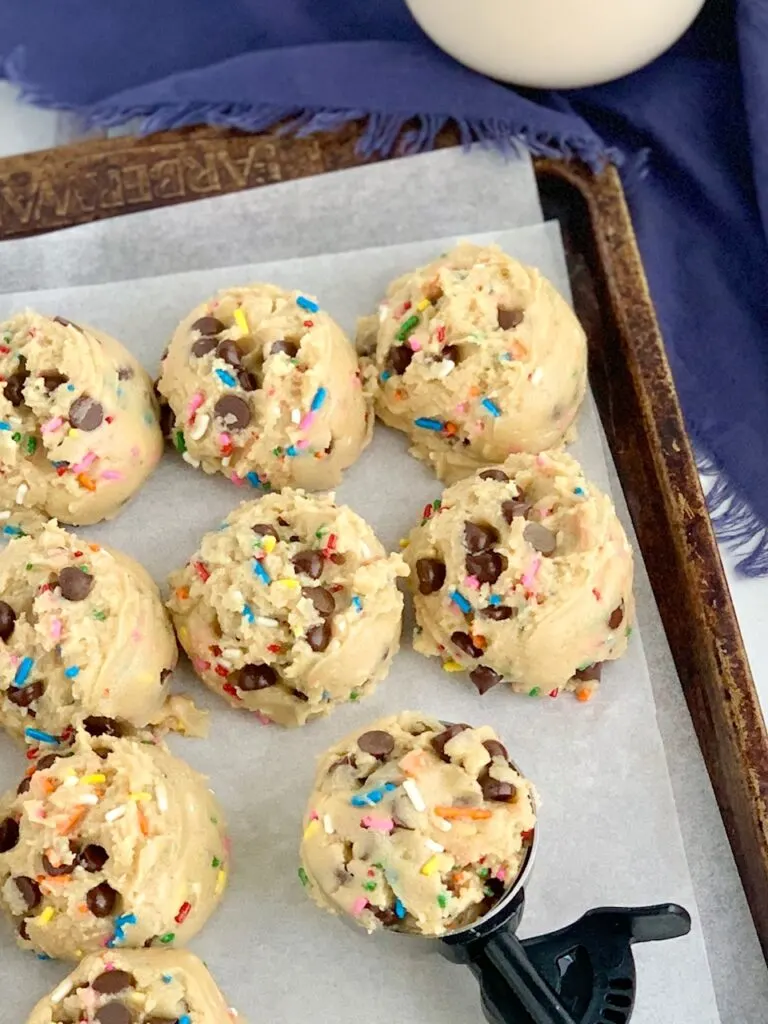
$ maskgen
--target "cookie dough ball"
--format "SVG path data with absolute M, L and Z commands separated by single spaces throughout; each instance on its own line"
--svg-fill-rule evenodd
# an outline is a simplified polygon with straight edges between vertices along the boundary
M 366 522 L 348 507 L 335 505 L 332 495 L 315 496 L 289 489 L 242 505 L 227 518 L 222 529 L 207 534 L 189 563 L 170 577 L 172 595 L 168 603 L 180 641 L 200 678 L 233 705 L 284 725 L 301 725 L 311 718 L 328 713 L 335 705 L 368 694 L 385 675 L 399 646 L 403 600 L 395 583 L 409 571 L 399 555 L 388 555 Z
M 435 936 L 467 925 L 485 915 L 515 882 L 531 844 L 536 819 L 532 785 L 509 763 L 506 749 L 489 726 L 474 728 L 464 724 L 447 725 L 417 712 L 403 712 L 356 732 L 323 754 L 304 820 L 300 876 L 314 900 L 324 909 L 348 914 L 369 931 L 382 927 Z
M 314 490 L 334 487 L 371 439 L 373 416 L 362 388 L 355 350 L 335 321 L 310 297 L 265 284 L 222 290 L 212 299 L 193 310 L 177 328 L 163 362 L 158 389 L 170 408 L 170 438 L 187 462 L 209 473 L 221 472 L 237 484 L 247 483 L 270 490 L 292 485 Z
M 92 737 L 80 733 L 73 749 L 39 759 L 17 789 L 0 800 L 0 903 L 15 922 L 21 944 L 54 958 L 79 959 L 83 954 L 109 947 L 186 943 L 205 923 L 218 901 L 226 881 L 227 857 L 222 813 L 204 778 L 164 748 L 130 738 Z
M 133 356 L 118 341 L 90 327 L 76 325 L 60 317 L 50 318 L 28 310 L 0 324 L 0 429 L 0 511 L 27 531 L 40 518 L 55 518 L 68 524 L 92 524 L 115 515 L 122 504 L 138 490 L 159 461 L 163 445 L 151 380 Z M 17 532 L 11 524 L 5 532 Z
M 434 262 L 392 282 L 378 315 L 360 322 L 358 341 L 381 420 L 409 435 L 412 454 L 429 463 L 440 478 L 449 481 L 465 476 L 481 466 L 502 461 L 510 452 L 536 452 L 562 444 L 586 393 L 586 334 L 565 300 L 536 269 L 524 266 L 494 246 L 482 247 L 464 243 Z
M 87 1020 L 98 1024 L 177 1024 L 194 1021 L 203 1024 L 245 1024 L 243 1018 L 229 1010 L 222 995 L 204 964 L 190 952 L 173 949 L 137 950 L 115 949 L 87 956 L 53 991 L 36 1005 L 26 1024 L 81 1024 Z
M 438 510 L 412 531 L 405 556 L 413 572 L 412 583 L 418 628 L 413 647 L 425 654 L 440 656 L 447 672 L 466 671 L 480 695 L 503 680 L 518 692 L 556 697 L 560 690 L 573 690 L 581 700 L 589 699 L 599 679 L 601 663 L 620 657 L 625 651 L 634 616 L 632 552 L 611 500 L 585 479 L 580 465 L 567 454 L 556 452 L 538 455 L 512 455 L 503 465 L 485 470 L 446 489 Z
M 166 681 L 177 661 L 177 643 L 156 585 L 142 566 L 122 553 L 81 539 L 49 522 L 38 536 L 14 539 L 0 554 L 0 723 L 16 735 L 36 743 L 41 733 L 56 740 L 74 725 L 110 722 L 112 731 L 142 727 L 161 720 L 169 710 Z

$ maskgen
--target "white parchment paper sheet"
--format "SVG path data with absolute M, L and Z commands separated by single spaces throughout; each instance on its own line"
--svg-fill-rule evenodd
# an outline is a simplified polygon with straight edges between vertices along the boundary
M 390 677 L 373 696 L 299 732 L 264 727 L 204 696 L 213 711 L 209 741 L 174 741 L 174 748 L 209 776 L 231 822 L 235 867 L 223 907 L 194 944 L 215 973 L 231 1002 L 257 1021 L 261 1008 L 285 1021 L 299 1021 L 310 1011 L 342 1023 L 358 1021 L 362 991 L 368 1021 L 458 1022 L 482 1020 L 475 983 L 468 971 L 444 964 L 427 943 L 389 936 L 371 941 L 318 912 L 307 900 L 296 877 L 296 846 L 301 814 L 312 778 L 314 757 L 339 735 L 378 716 L 405 707 L 420 708 L 451 720 L 492 721 L 539 789 L 542 798 L 540 858 L 529 891 L 524 933 L 559 927 L 593 905 L 677 901 L 699 916 L 680 834 L 642 641 L 636 634 L 625 659 L 610 668 L 598 697 L 586 707 L 570 698 L 545 701 L 515 697 L 499 687 L 481 700 L 466 682 L 410 651 L 408 634 Z M 350 332 L 357 316 L 374 308 L 390 279 L 446 249 L 449 239 L 364 251 L 1 297 L 0 318 L 27 304 L 97 325 L 123 339 L 148 367 L 155 367 L 167 338 L 185 311 L 220 286 L 260 279 L 313 292 Z M 190 555 L 203 531 L 214 527 L 239 498 L 253 494 L 198 473 L 169 454 L 141 493 L 117 521 L 85 532 L 138 556 L 162 585 L 167 572 Z M 401 436 L 378 426 L 373 445 L 348 475 L 338 495 L 370 521 L 386 545 L 393 548 L 441 488 L 428 472 L 407 455 Z M 642 949 L 636 1021 L 707 1024 L 719 1020 L 698 920 L 689 938 Z M 556 228 L 537 226 L 495 235 L 506 249 L 540 268 L 566 293 L 568 283 Z M 17 951 L 5 931 L 1 971 L 16 979 L 10 996 L 15 1018 L 22 1020 L 31 1000 L 61 976 L 61 965 L 43 964 Z M 580 439 L 574 450 L 595 483 L 611 488 L 597 416 L 590 400 L 580 419 Z M 9 781 L 19 773 L 21 757 L 5 747 L 2 772 Z M 203 692 L 184 671 L 190 690 Z

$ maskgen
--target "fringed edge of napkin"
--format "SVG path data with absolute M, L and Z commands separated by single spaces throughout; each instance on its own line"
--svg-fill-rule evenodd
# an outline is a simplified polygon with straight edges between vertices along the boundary
M 714 460 L 697 454 L 697 467 L 700 474 L 713 480 L 712 486 L 705 495 L 712 523 L 717 537 L 737 559 L 737 568 L 746 576 L 753 578 L 768 576 L 768 526 L 763 524 L 748 502 L 742 498 Z

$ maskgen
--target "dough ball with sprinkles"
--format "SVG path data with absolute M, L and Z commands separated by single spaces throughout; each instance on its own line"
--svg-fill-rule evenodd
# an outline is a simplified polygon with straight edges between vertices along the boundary
M 167 430 L 172 442 L 188 463 L 209 473 L 221 472 L 237 485 L 277 489 L 290 485 L 314 490 L 334 487 L 371 439 L 373 414 L 368 396 L 363 392 L 356 352 L 338 325 L 311 297 L 264 284 L 226 289 L 192 311 L 176 329 L 162 364 L 158 389 L 167 407 Z
M 536 822 L 533 788 L 508 759 L 507 751 L 492 728 L 443 723 L 418 712 L 407 711 L 375 723 L 336 744 L 322 756 L 303 822 L 300 879 L 320 908 L 348 915 L 370 932 L 380 927 L 435 937 L 465 927 L 486 914 L 513 885 L 526 861 Z
M 0 324 L 0 526 L 9 537 L 32 530 L 44 520 L 52 517 L 69 524 L 87 525 L 111 518 L 140 487 L 158 463 L 164 447 L 151 379 L 132 355 L 116 340 L 93 328 L 27 311 Z
M 429 464 L 440 478 L 450 482 L 472 473 L 477 467 L 501 461 L 513 452 L 536 452 L 558 446 L 565 440 L 585 395 L 587 350 L 584 331 L 565 300 L 539 272 L 516 261 L 493 245 L 483 248 L 464 242 L 437 260 L 392 282 L 377 315 L 360 320 L 358 337 L 367 383 L 373 390 L 378 416 L 387 424 L 404 432 L 411 441 L 411 453 Z
M 201 928 L 217 904 L 227 878 L 227 848 L 222 813 L 204 778 L 161 745 L 144 744 L 135 739 L 79 734 L 72 748 L 48 755 L 32 765 L 18 787 L 0 799 L 0 904 L 13 920 L 20 944 L 53 958 L 72 959 L 107 948 L 182 945 Z
M 340 702 L 354 701 L 371 691 L 386 674 L 399 643 L 403 602 L 396 580 L 409 572 L 399 554 L 388 555 L 367 523 L 348 507 L 334 504 L 333 495 L 316 496 L 290 489 L 239 506 L 218 530 L 206 535 L 188 565 L 171 575 L 170 609 L 179 639 L 200 678 L 235 707 L 257 713 L 262 720 L 292 726 L 327 713 Z
M 574 691 L 579 700 L 588 700 L 598 684 L 602 664 L 620 657 L 625 652 L 634 618 L 632 551 L 610 498 L 586 480 L 578 462 L 560 451 L 536 455 L 518 454 L 446 489 L 440 502 L 425 509 L 421 524 L 412 530 L 405 556 L 411 568 L 417 625 L 414 647 L 423 653 L 440 657 L 447 672 L 465 672 L 480 695 L 502 682 L 521 694 L 556 697 L 561 690 Z
M 127 555 L 68 533 L 51 520 L 38 535 L 13 539 L 0 554 L 0 723 L 13 734 L 45 749 L 65 738 L 73 726 L 108 722 L 114 735 L 151 725 L 183 727 L 185 699 L 168 697 L 168 678 L 177 661 L 177 643 L 157 587 L 143 567 Z
M 187 950 L 158 948 L 153 950 L 123 949 L 117 947 L 85 957 L 72 972 L 35 1006 L 26 1024 L 81 1024 L 86 1021 L 113 1024 L 244 1024 L 244 1019 L 228 1007 L 214 980 L 203 963 Z

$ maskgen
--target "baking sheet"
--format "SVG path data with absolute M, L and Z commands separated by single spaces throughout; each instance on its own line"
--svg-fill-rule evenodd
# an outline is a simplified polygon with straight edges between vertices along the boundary
M 192 946 L 207 961 L 231 1002 L 255 1018 L 262 1006 L 284 1021 L 303 1020 L 308 1008 L 342 1024 L 359 1020 L 361 992 L 368 1021 L 462 1022 L 482 1020 L 476 985 L 468 971 L 441 962 L 427 942 L 392 936 L 369 939 L 320 913 L 305 897 L 295 873 L 300 818 L 313 775 L 313 758 L 338 736 L 381 715 L 412 706 L 448 719 L 493 723 L 541 793 L 541 851 L 530 886 L 523 934 L 559 927 L 594 905 L 680 901 L 694 914 L 694 931 L 687 939 L 639 949 L 640 985 L 634 1021 L 708 1024 L 719 1020 L 691 881 L 680 832 L 642 641 L 636 633 L 625 658 L 608 669 L 598 697 L 585 707 L 568 697 L 544 702 L 513 696 L 499 687 L 481 700 L 467 683 L 410 651 L 408 622 L 403 647 L 388 678 L 371 697 L 299 732 L 259 727 L 253 718 L 224 708 L 185 672 L 178 674 L 213 712 L 209 741 L 174 740 L 174 749 L 209 776 L 230 820 L 235 864 L 223 906 Z M 25 305 L 97 325 L 121 338 L 152 371 L 177 320 L 219 286 L 262 279 L 311 292 L 351 332 L 357 316 L 374 308 L 390 279 L 448 248 L 451 238 L 369 250 L 28 294 L 0 297 L 0 318 Z M 215 526 L 241 496 L 226 480 L 206 478 L 169 454 L 141 493 L 115 523 L 88 529 L 87 535 L 119 546 L 140 559 L 160 582 L 193 551 L 202 532 Z M 338 496 L 370 521 L 386 545 L 393 548 L 441 487 L 419 463 L 407 456 L 403 437 L 378 425 L 373 444 L 347 476 Z M 63 975 L 62 965 L 43 964 L 15 949 L 8 928 L 2 934 L 0 984 L 14 1019 L 22 1020 L 30 1005 Z M 493 236 L 509 251 L 540 268 L 566 293 L 568 284 L 556 227 L 537 226 Z M 580 439 L 573 449 L 591 478 L 607 490 L 611 485 L 598 418 L 590 400 L 579 420 Z M 9 782 L 19 776 L 23 759 L 6 746 L 2 751 L 0 774 Z

